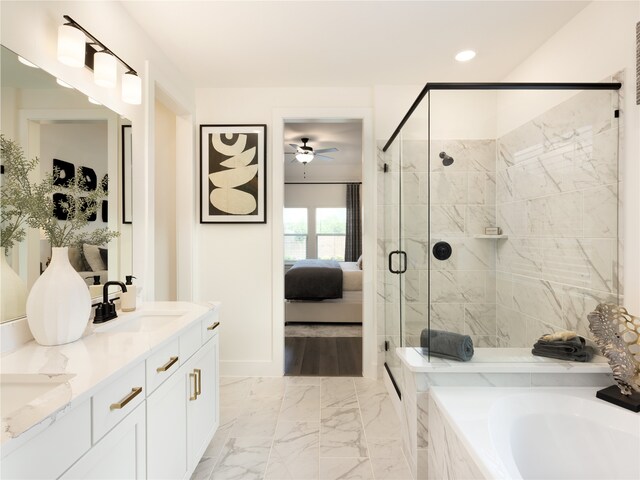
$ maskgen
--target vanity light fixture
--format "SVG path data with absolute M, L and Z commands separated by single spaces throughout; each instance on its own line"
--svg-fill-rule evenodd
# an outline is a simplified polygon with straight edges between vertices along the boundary
M 84 66 L 85 62 L 85 34 L 72 23 L 62 24 L 58 29 L 58 35 L 57 56 L 59 61 L 64 64 L 76 68 L 80 68 Z
M 476 56 L 476 52 L 472 50 L 465 50 L 456 54 L 455 59 L 456 60 L 460 62 L 466 62 L 472 59 Z
M 106 51 L 101 51 L 94 54 L 94 81 L 97 85 L 108 88 L 115 88 L 117 84 L 117 60 L 112 54 Z
M 24 65 L 33 68 L 39 68 L 38 66 L 32 63 L 20 56 L 18 56 L 18 61 Z
M 86 66 L 94 71 L 94 81 L 97 85 L 113 89 L 117 85 L 118 61 L 126 68 L 125 73 L 122 77 L 121 97 L 123 102 L 136 105 L 141 104 L 142 94 L 142 84 L 137 72 L 112 51 L 68 15 L 63 15 L 66 23 L 58 28 L 58 59 L 64 64 L 79 68 Z
M 73 89 L 74 87 L 67 83 L 59 79 L 56 79 L 56 83 L 61 86 L 65 88 Z
M 139 76 L 133 71 L 129 71 L 122 75 L 122 100 L 127 103 L 135 105 L 141 105 L 141 80 Z

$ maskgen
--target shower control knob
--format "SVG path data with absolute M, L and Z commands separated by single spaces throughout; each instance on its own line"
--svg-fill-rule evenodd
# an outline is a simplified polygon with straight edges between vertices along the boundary
M 435 258 L 442 261 L 447 260 L 451 256 L 452 252 L 452 248 L 450 244 L 444 241 L 436 242 L 433 247 L 432 251 Z

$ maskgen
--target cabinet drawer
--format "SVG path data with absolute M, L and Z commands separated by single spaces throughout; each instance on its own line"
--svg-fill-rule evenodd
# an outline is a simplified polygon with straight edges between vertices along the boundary
M 150 395 L 157 387 L 174 373 L 180 367 L 179 345 L 179 341 L 177 338 L 160 349 L 147 358 L 146 362 L 146 396 Z
M 201 326 L 197 323 L 192 326 L 184 333 L 179 337 L 179 344 L 181 355 L 180 363 L 183 364 L 201 347 L 202 343 Z
M 219 309 L 217 306 L 214 310 L 201 321 L 202 331 L 202 342 L 206 343 L 209 339 L 218 334 L 219 326 Z
M 140 404 L 146 398 L 143 389 L 145 385 L 145 363 L 141 362 L 103 388 L 92 397 L 92 441 L 96 442 Z
M 33 479 L 56 478 L 66 470 L 91 447 L 90 416 L 90 402 L 89 399 L 54 422 L 42 432 L 3 459 L 1 463 L 1 479 Z

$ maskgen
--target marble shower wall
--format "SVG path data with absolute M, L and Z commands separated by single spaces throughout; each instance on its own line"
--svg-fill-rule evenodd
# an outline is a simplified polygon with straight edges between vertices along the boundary
M 431 329 L 446 330 L 470 335 L 476 347 L 497 347 L 496 306 L 495 241 L 474 237 L 484 233 L 485 227 L 496 225 L 495 187 L 496 143 L 493 139 L 479 140 L 431 140 L 430 171 L 431 204 L 430 209 L 430 242 L 426 257 L 419 257 L 421 288 L 426 286 L 426 268 L 431 267 Z M 446 241 L 452 246 L 452 256 L 443 262 L 432 255 L 433 245 L 440 241 Z M 442 151 L 454 159 L 453 165 L 444 166 L 439 156 Z
M 538 337 L 553 330 L 571 329 L 586 337 L 590 336 L 586 315 L 599 303 L 605 301 L 617 302 L 618 226 L 618 120 L 613 116 L 617 105 L 617 91 L 584 91 L 498 139 L 496 203 L 497 209 L 497 223 L 510 238 L 497 241 L 496 272 L 497 328 L 499 347 L 530 347 Z

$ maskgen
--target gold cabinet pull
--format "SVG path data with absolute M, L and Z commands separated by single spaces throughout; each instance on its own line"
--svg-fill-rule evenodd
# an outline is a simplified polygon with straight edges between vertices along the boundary
M 193 379 L 193 389 L 195 393 L 189 397 L 189 400 L 192 401 L 196 400 L 198 396 L 197 376 L 197 374 L 195 373 L 189 373 L 189 377 Z
M 131 392 L 120 401 L 121 402 L 114 403 L 110 405 L 110 410 L 114 410 L 121 409 L 127 405 L 127 404 L 143 391 L 142 387 L 136 387 L 132 388 Z
M 215 322 L 215 323 L 207 327 L 207 330 L 211 331 L 218 327 L 220 324 L 220 322 Z
M 196 397 L 200 395 L 201 395 L 202 391 L 201 378 L 201 369 L 194 369 L 195 374 L 196 372 L 197 378 L 197 384 Z
M 166 364 L 160 367 L 157 367 L 156 371 L 158 372 L 158 373 L 167 371 L 170 368 L 178 361 L 179 357 L 177 356 L 172 356 Z

